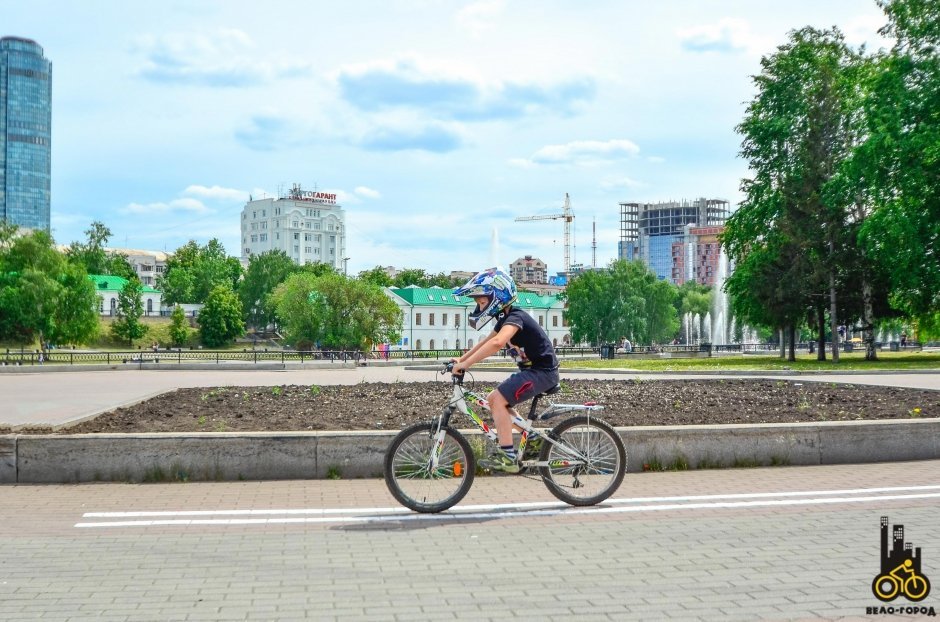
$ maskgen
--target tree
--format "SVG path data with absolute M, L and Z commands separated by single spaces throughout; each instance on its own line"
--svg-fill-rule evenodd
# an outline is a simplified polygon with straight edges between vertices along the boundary
M 118 296 L 117 312 L 118 318 L 112 323 L 111 332 L 117 338 L 127 340 L 129 346 L 133 346 L 133 340 L 143 337 L 147 332 L 147 327 L 139 320 L 143 314 L 142 293 L 142 286 L 139 280 L 135 278 L 127 280 Z
M 49 332 L 49 341 L 58 344 L 71 344 L 88 342 L 97 337 L 100 327 L 98 315 L 99 299 L 95 286 L 83 269 L 79 266 L 67 265 L 58 279 L 63 288 L 55 313 L 55 324 Z
M 368 350 L 377 342 L 398 341 L 401 324 L 401 313 L 397 305 L 376 285 L 359 279 L 352 279 L 331 271 L 318 277 L 304 273 L 294 274 L 276 288 L 273 297 L 288 340 L 294 343 L 309 342 L 323 348 Z
M 175 252 L 168 258 L 165 271 L 158 283 L 158 287 L 163 293 L 163 299 L 166 304 L 181 303 L 202 303 L 206 301 L 210 292 L 217 286 L 222 285 L 233 291 L 237 289 L 242 273 L 241 264 L 237 258 L 227 256 L 223 245 L 216 239 L 212 239 L 206 245 L 201 247 L 194 241 L 190 241 Z
M 575 342 L 587 341 L 595 344 L 615 342 L 625 336 L 635 343 L 650 343 L 671 340 L 678 329 L 679 323 L 674 303 L 677 289 L 671 283 L 658 280 L 655 274 L 641 262 L 619 260 L 612 262 L 607 270 L 588 271 L 575 277 L 566 290 L 567 307 L 565 316 L 572 328 L 572 337 Z
M 58 343 L 83 343 L 97 335 L 97 298 L 94 286 L 80 265 L 70 266 L 55 248 L 53 238 L 45 231 L 34 231 L 19 236 L 16 226 L 0 224 L 0 339 L 29 344 L 37 338 L 41 344 L 48 340 Z
M 217 285 L 210 291 L 198 316 L 200 338 L 203 344 L 210 347 L 217 347 L 231 342 L 237 337 L 244 333 L 244 324 L 242 318 L 242 309 L 240 300 L 232 290 L 223 285 Z
M 807 308 L 824 309 L 824 299 L 828 294 L 834 323 L 838 285 L 859 275 L 836 274 L 851 251 L 843 234 L 849 215 L 843 196 L 829 191 L 829 185 L 853 145 L 852 117 L 859 59 L 844 42 L 841 32 L 805 28 L 790 33 L 788 42 L 775 53 L 761 60 L 762 73 L 754 78 L 758 91 L 737 131 L 743 136 L 741 155 L 748 160 L 753 177 L 741 181 L 745 199 L 726 224 L 721 243 L 737 267 L 726 288 L 735 293 L 736 314 L 751 321 L 761 315 L 790 334 L 790 360 L 795 359 L 795 331 L 805 318 Z
M 277 322 L 276 310 L 269 298 L 274 289 L 298 268 L 283 250 L 275 250 L 250 257 L 248 266 L 238 292 L 245 315 L 245 324 L 262 329 Z
M 136 272 L 127 259 L 125 255 L 118 253 L 107 253 L 106 244 L 112 236 L 111 230 L 99 221 L 93 221 L 89 229 L 85 231 L 86 237 L 86 243 L 73 242 L 65 252 L 70 262 L 82 265 L 88 274 L 112 275 L 127 279 L 137 278 Z
M 419 287 L 430 287 L 430 279 L 428 275 L 423 269 L 411 268 L 407 268 L 400 271 L 393 279 L 393 286 L 400 288 L 407 287 L 411 285 Z
M 182 346 L 188 342 L 190 332 L 187 323 L 185 312 L 181 306 L 175 305 L 171 314 L 171 322 L 169 330 L 169 335 L 173 345 Z
M 372 269 L 360 272 L 358 276 L 359 279 L 381 287 L 388 287 L 393 285 L 393 280 L 381 266 L 377 266 Z
M 72 242 L 66 252 L 70 261 L 83 265 L 88 274 L 97 274 L 106 275 L 111 274 L 109 270 L 109 259 L 105 249 L 106 245 L 112 234 L 111 230 L 99 221 L 93 221 L 88 229 L 84 232 L 87 237 L 86 243 Z
M 858 161 L 855 178 L 864 198 L 872 207 L 872 214 L 862 225 L 859 232 L 860 241 L 890 279 L 892 304 L 924 326 L 932 324 L 940 308 L 940 147 L 940 53 L 940 5 L 933 1 L 917 0 L 879 0 L 878 4 L 885 12 L 889 22 L 881 33 L 895 38 L 896 43 L 889 52 L 876 54 L 864 86 L 865 139 L 854 154 Z

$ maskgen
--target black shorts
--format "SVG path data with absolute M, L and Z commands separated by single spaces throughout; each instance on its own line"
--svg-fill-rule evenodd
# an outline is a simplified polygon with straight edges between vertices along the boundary
M 559 383 L 559 369 L 547 369 L 531 368 L 515 373 L 497 387 L 498 392 L 507 400 L 509 406 L 514 406 L 519 403 L 528 400 L 541 393 L 553 387 Z

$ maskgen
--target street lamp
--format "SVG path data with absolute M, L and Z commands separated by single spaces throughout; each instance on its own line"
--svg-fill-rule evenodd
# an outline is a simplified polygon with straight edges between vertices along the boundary
M 342 258 L 344 265 L 344 276 L 348 276 L 347 267 L 348 261 L 351 257 L 344 257 Z

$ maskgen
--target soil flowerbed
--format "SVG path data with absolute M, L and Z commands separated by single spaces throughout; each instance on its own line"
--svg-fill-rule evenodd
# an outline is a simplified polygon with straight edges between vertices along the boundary
M 940 392 L 931 390 L 839 384 L 811 381 L 763 379 L 720 379 L 712 380 L 628 380 L 622 381 L 562 380 L 562 392 L 552 397 L 554 402 L 579 403 L 591 400 L 606 406 L 600 416 L 615 426 L 636 426 L 815 422 L 940 417 Z M 56 433 L 227 432 L 238 431 L 395 430 L 436 416 L 450 395 L 450 384 L 445 382 L 366 384 L 340 386 L 303 386 L 188 388 L 170 392 L 131 406 L 113 411 Z M 485 395 L 493 386 L 477 382 L 473 390 Z M 472 427 L 469 419 L 457 416 L 457 427 Z M 49 429 L 20 430 L 26 433 L 51 433 Z

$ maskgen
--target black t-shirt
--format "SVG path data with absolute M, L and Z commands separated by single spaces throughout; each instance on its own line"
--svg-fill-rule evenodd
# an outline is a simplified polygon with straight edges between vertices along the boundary
M 498 332 L 506 323 L 520 328 L 511 339 L 509 345 L 509 351 L 520 368 L 526 368 L 553 369 L 558 367 L 558 361 L 552 344 L 543 328 L 527 313 L 520 309 L 511 307 L 508 313 L 501 313 L 497 318 L 497 322 L 494 330 Z

